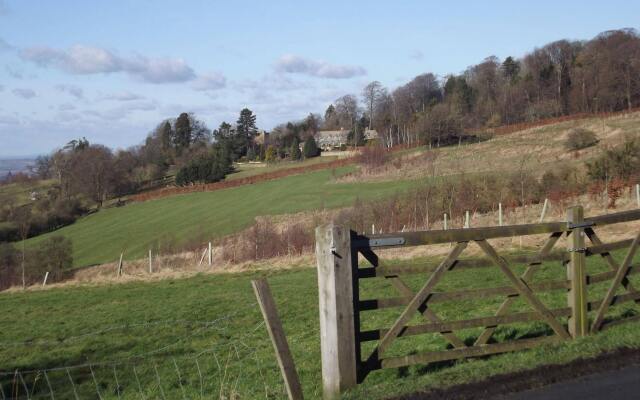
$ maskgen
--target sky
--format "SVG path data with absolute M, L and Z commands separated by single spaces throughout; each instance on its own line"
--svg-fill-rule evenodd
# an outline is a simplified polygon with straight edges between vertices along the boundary
M 559 1 L 539 0 L 531 2 L 499 1 L 300 1 L 260 1 L 66 0 L 0 0 L 0 159 L 49 153 L 75 138 L 86 137 L 90 142 L 104 144 L 115 149 L 140 144 L 161 120 L 178 116 L 180 112 L 193 112 L 212 129 L 224 121 L 235 122 L 241 109 L 248 106 L 257 116 L 258 127 L 268 130 L 285 121 L 302 119 L 311 112 L 322 113 L 333 100 L 345 94 L 360 94 L 365 85 L 375 79 L 392 89 L 427 71 L 442 76 L 460 72 L 490 56 L 520 56 L 557 39 L 589 39 L 606 30 L 639 26 L 640 1 Z

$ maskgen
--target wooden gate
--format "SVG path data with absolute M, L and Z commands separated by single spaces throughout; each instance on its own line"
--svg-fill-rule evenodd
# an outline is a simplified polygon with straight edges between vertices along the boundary
M 342 390 L 355 386 L 374 370 L 481 356 L 529 348 L 545 343 L 566 340 L 588 334 L 629 319 L 607 320 L 607 313 L 611 305 L 640 300 L 640 296 L 627 277 L 640 271 L 632 262 L 640 241 L 640 233 L 633 232 L 633 238 L 604 244 L 596 233 L 597 227 L 640 219 L 640 209 L 584 219 L 582 207 L 576 206 L 567 211 L 567 221 L 494 227 L 396 233 L 371 236 L 360 235 L 343 227 L 332 225 L 319 227 L 316 232 L 316 249 L 318 272 L 323 384 L 325 398 L 336 398 Z M 492 287 L 440 290 L 437 286 L 450 271 L 495 267 L 507 285 Z M 440 245 L 450 243 L 450 251 L 437 262 L 406 263 L 402 264 L 386 262 L 375 253 L 378 249 L 431 245 Z M 501 299 L 492 316 L 463 319 L 445 319 L 435 311 L 433 306 L 441 303 L 491 298 Z M 488 240 L 492 239 L 547 234 L 546 241 L 536 254 L 501 254 Z M 440 335 L 449 343 L 444 350 L 413 352 L 402 355 L 389 355 L 391 348 L 402 338 L 425 334 Z M 533 322 L 544 323 L 549 333 L 540 336 L 498 341 L 492 339 L 499 325 Z M 387 281 L 395 291 L 396 296 L 360 299 L 362 281 L 376 278 Z M 378 310 L 395 311 L 390 327 L 361 330 L 364 315 Z M 534 279 L 537 271 L 550 261 L 566 271 L 566 279 Z M 567 292 L 567 302 L 561 307 L 552 307 L 541 299 L 543 294 L 561 291 Z M 586 260 L 592 256 L 602 257 L 609 270 L 589 274 Z M 478 245 L 483 257 L 462 258 L 469 245 Z M 608 285 L 603 298 L 592 300 L 599 292 L 590 292 L 591 286 L 599 283 Z M 456 332 L 472 328 L 480 328 L 478 336 L 464 339 Z M 409 276 L 425 278 L 415 290 L 405 281 Z M 610 252 L 626 249 L 625 257 L 619 264 Z M 529 311 L 512 311 L 516 302 L 524 302 Z M 557 249 L 556 243 L 564 236 L 568 237 L 566 248 Z M 515 271 L 517 265 L 525 266 L 520 274 Z

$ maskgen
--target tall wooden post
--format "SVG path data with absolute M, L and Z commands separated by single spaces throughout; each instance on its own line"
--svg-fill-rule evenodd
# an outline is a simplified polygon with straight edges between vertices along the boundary
M 568 304 L 572 311 L 568 322 L 570 335 L 575 338 L 588 334 L 587 299 L 585 239 L 584 227 L 575 227 L 584 223 L 584 212 L 582 206 L 575 206 L 568 209 L 567 214 L 567 221 L 570 227 L 574 225 L 567 242 L 570 255 L 570 261 L 567 267 L 567 276 L 571 283 L 571 288 L 568 294 Z
M 329 400 L 340 398 L 340 391 L 353 387 L 357 384 L 357 362 L 355 326 L 352 259 L 351 248 L 351 235 L 350 230 L 344 227 L 330 224 L 321 226 L 316 229 L 316 252 L 318 275 L 320 326 L 323 391 L 323 398 Z

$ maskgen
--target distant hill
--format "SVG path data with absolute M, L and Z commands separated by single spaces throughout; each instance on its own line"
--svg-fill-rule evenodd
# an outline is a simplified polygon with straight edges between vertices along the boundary
M 28 166 L 33 164 L 34 159 L 30 158 L 22 158 L 20 159 L 0 159 L 0 178 L 5 177 L 9 172 L 14 173 L 27 171 Z

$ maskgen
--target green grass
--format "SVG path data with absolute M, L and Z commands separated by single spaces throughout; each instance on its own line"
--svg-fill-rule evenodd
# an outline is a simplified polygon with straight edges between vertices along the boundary
M 0 204 L 8 204 L 12 203 L 16 206 L 22 205 L 31 202 L 31 193 L 35 191 L 38 192 L 45 192 L 55 184 L 55 180 L 44 180 L 46 181 L 41 181 L 25 183 L 14 183 L 6 185 L 0 185 Z
M 80 398 L 96 398 L 96 387 L 91 372 L 95 375 L 98 388 L 103 398 L 139 398 L 138 379 L 145 398 L 181 398 L 183 389 L 187 398 L 199 397 L 202 389 L 206 398 L 286 398 L 272 349 L 250 286 L 250 281 L 261 273 L 199 275 L 189 279 L 90 287 L 60 288 L 45 291 L 0 293 L 0 327 L 0 371 L 8 375 L 0 376 L 0 382 L 6 393 L 22 386 L 20 377 L 34 393 L 50 398 L 42 370 L 47 369 L 56 398 L 72 398 L 72 388 L 66 370 L 58 368 L 68 366 Z M 582 339 L 496 356 L 372 372 L 347 398 L 376 399 L 427 388 L 441 387 L 478 380 L 494 374 L 523 370 L 550 363 L 561 363 L 621 347 L 640 347 L 639 323 L 631 322 Z M 268 277 L 302 382 L 306 398 L 320 398 L 321 388 L 316 274 L 314 268 L 270 273 Z M 437 291 L 505 285 L 506 281 L 496 268 L 448 272 L 437 286 Z M 493 315 L 503 297 L 477 301 L 458 301 L 434 305 L 434 311 L 445 320 Z M 399 339 L 390 350 L 396 355 L 428 350 L 445 350 L 446 344 L 438 333 Z M 498 341 L 532 335 L 549 335 L 549 329 L 541 323 L 501 325 L 493 336 Z M 363 312 L 362 329 L 386 327 L 401 310 L 400 309 Z M 383 279 L 362 280 L 361 299 L 379 298 L 396 295 Z M 562 279 L 566 273 L 558 263 L 543 265 L 533 280 Z M 562 290 L 543 294 L 540 299 L 549 307 L 566 306 L 566 295 Z M 613 306 L 608 315 L 615 318 L 637 314 L 640 308 L 632 303 Z M 599 259 L 593 256 L 588 262 L 589 274 L 608 270 Z M 603 283 L 590 288 L 591 299 L 602 297 L 607 285 Z M 472 340 L 482 330 L 478 328 L 456 332 L 465 340 Z M 424 283 L 425 275 L 404 278 L 413 289 Z M 520 301 L 514 304 L 513 311 L 529 309 Z M 631 280 L 638 288 L 640 280 L 634 275 Z M 14 370 L 27 371 L 19 375 L 12 374 Z M 523 267 L 515 266 L 516 273 L 522 272 Z M 412 323 L 423 322 L 417 317 Z M 115 375 L 120 386 L 116 388 Z
M 284 214 L 316 209 L 351 206 L 356 198 L 369 199 L 391 195 L 415 185 L 415 181 L 402 181 L 378 183 L 333 183 L 331 169 L 261 183 L 216 191 L 179 195 L 157 200 L 132 204 L 118 208 L 109 208 L 80 219 L 76 223 L 49 234 L 39 236 L 28 240 L 28 246 L 35 246 L 52 235 L 64 235 L 72 240 L 74 251 L 74 266 L 82 266 L 115 261 L 123 251 L 126 259 L 136 259 L 144 256 L 150 248 L 158 248 L 169 242 L 175 248 L 195 241 L 201 242 L 236 232 L 250 225 L 257 216 Z M 349 172 L 353 167 L 340 168 L 337 173 Z

